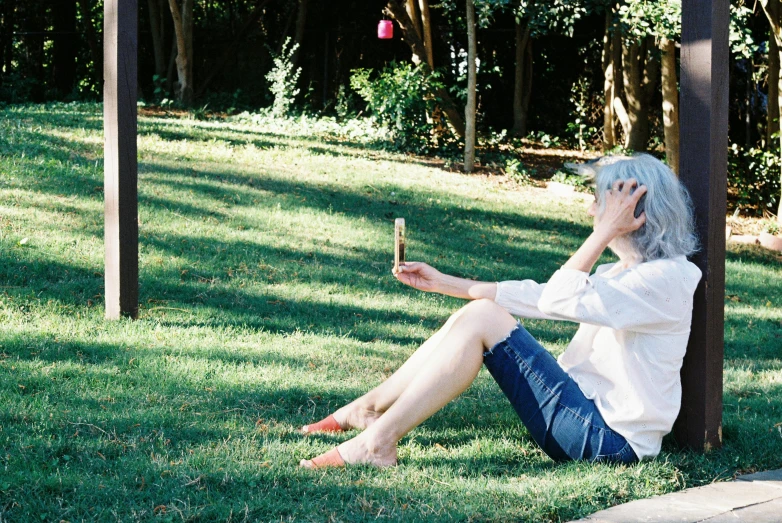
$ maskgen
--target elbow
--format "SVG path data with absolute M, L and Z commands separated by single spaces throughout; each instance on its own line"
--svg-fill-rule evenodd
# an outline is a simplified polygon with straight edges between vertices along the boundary
M 555 309 L 556 301 L 552 299 L 544 292 L 538 301 L 537 306 L 540 311 L 544 314 L 549 315 L 555 315 Z

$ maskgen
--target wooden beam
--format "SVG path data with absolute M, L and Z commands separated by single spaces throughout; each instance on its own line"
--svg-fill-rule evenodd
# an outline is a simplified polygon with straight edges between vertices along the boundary
M 138 223 L 137 182 L 137 47 L 138 9 L 137 0 L 105 0 L 104 7 L 104 185 L 105 209 L 105 284 L 106 318 L 116 319 L 122 316 L 137 317 L 138 311 Z
M 701 250 L 691 259 L 704 274 L 695 294 L 691 334 L 682 369 L 682 408 L 674 427 L 675 438 L 683 446 L 704 451 L 719 447 L 722 440 L 722 398 L 724 323 L 726 189 L 727 177 L 729 58 L 728 40 L 729 25 L 729 0 L 682 0 L 681 96 L 680 101 L 681 132 L 680 177 L 692 196 Z

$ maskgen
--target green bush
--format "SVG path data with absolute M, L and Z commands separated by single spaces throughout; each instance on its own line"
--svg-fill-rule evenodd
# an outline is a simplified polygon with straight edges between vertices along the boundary
M 758 215 L 763 215 L 765 211 L 776 214 L 778 208 L 780 195 L 780 174 L 782 167 L 779 151 L 775 149 L 765 150 L 758 148 L 745 149 L 736 144 L 732 144 L 729 150 L 728 177 L 729 196 L 743 212 Z
M 441 86 L 436 74 L 427 74 L 419 67 L 414 67 L 409 64 L 392 63 L 377 74 L 371 69 L 356 69 L 351 72 L 350 85 L 361 97 L 380 125 L 386 128 L 396 149 L 419 152 L 429 152 L 435 141 L 435 125 L 440 123 L 428 117 L 436 108 L 437 100 L 430 94 L 434 88 Z
M 266 80 L 270 83 L 269 87 L 274 99 L 271 111 L 272 116 L 276 118 L 283 118 L 289 116 L 291 108 L 296 97 L 301 90 L 296 87 L 301 71 L 301 67 L 294 67 L 292 59 L 294 54 L 299 46 L 295 43 L 291 44 L 290 38 L 286 38 L 279 55 L 272 60 L 274 64 L 270 72 L 266 76 Z

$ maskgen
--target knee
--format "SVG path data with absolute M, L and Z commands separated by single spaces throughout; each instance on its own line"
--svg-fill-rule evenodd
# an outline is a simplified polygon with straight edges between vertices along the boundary
M 455 314 L 454 320 L 457 326 L 467 331 L 481 341 L 484 348 L 490 347 L 506 337 L 511 330 L 516 327 L 517 322 L 515 318 L 503 308 L 490 299 L 481 299 L 472 301 L 466 305 Z
M 477 320 L 489 318 L 493 318 L 504 315 L 510 316 L 510 314 L 503 308 L 490 299 L 477 299 L 479 300 L 474 300 L 465 305 L 459 312 L 459 317 L 465 319 Z

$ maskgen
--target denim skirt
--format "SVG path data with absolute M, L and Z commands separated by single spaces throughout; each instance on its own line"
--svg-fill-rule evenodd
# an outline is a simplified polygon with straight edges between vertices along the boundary
M 559 365 L 553 356 L 519 324 L 508 337 L 484 353 L 484 363 L 508 399 L 533 438 L 546 454 L 556 461 L 581 460 L 600 462 L 632 463 L 639 460 L 625 438 L 608 427 L 593 401 L 585 397 L 577 384 Z

